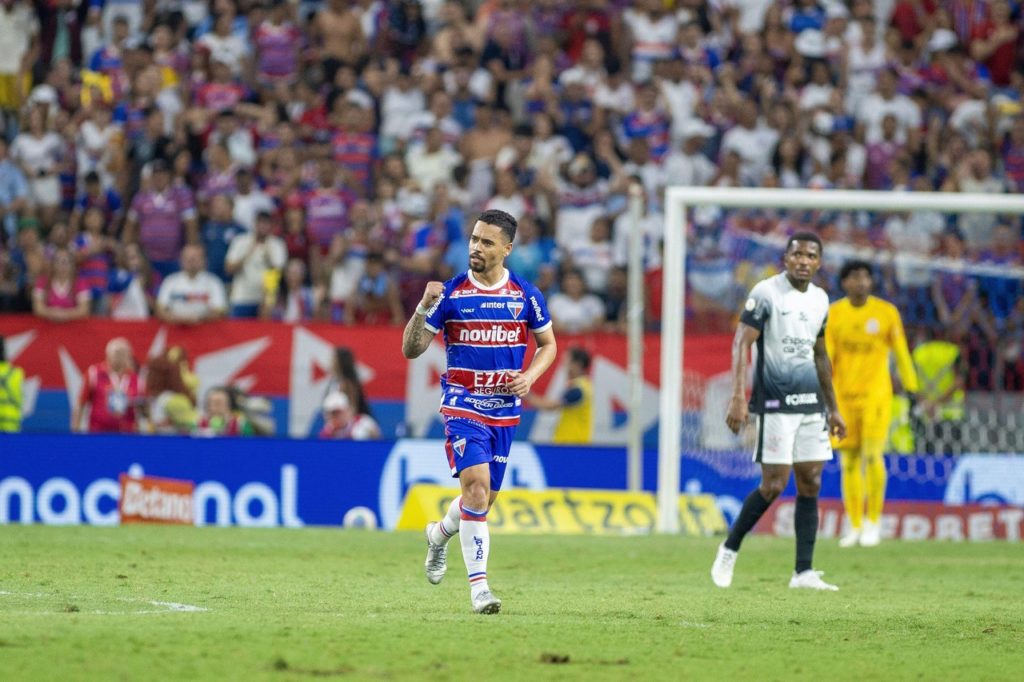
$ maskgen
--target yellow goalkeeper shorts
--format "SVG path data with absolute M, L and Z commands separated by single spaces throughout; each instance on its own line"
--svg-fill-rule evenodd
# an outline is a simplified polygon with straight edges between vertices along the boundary
M 888 395 L 851 402 L 839 401 L 839 409 L 847 427 L 847 437 L 841 441 L 833 438 L 833 447 L 840 449 L 859 450 L 865 441 L 876 442 L 887 442 L 892 416 L 892 396 Z

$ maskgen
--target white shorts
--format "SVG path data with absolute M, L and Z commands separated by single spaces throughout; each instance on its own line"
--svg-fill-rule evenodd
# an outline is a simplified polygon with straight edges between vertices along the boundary
M 792 465 L 795 463 L 825 461 L 833 459 L 833 452 L 829 437 L 827 420 L 823 414 L 768 413 L 757 417 L 757 437 L 755 442 L 754 461 L 766 464 Z

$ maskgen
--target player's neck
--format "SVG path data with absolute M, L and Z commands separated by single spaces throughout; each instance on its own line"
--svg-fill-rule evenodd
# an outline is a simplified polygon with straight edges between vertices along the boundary
M 476 272 L 470 271 L 470 277 L 477 283 L 486 287 L 493 287 L 501 282 L 505 276 L 506 270 L 502 264 L 490 270 L 482 272 Z
M 793 279 L 787 272 L 786 277 L 791 286 L 795 289 L 802 292 L 807 292 L 810 282 L 808 281 L 800 281 Z
M 862 297 L 847 296 L 852 306 L 856 308 L 860 308 L 866 304 L 870 296 L 871 295 L 866 295 Z

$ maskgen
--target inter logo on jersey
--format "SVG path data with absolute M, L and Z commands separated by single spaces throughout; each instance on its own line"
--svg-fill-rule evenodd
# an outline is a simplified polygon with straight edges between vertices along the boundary
M 522 312 L 524 308 L 524 303 L 521 301 L 512 301 L 507 303 L 508 308 L 515 318 L 518 318 Z

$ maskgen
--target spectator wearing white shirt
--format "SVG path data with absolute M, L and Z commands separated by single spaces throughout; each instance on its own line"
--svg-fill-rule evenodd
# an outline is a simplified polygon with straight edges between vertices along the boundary
M 255 226 L 257 214 L 263 211 L 274 211 L 274 201 L 255 184 L 252 173 L 248 168 L 243 167 L 238 169 L 235 175 L 236 191 L 234 198 L 232 216 L 236 223 L 251 232 Z
M 694 119 L 696 109 L 701 100 L 702 94 L 689 77 L 689 67 L 682 59 L 674 59 L 663 62 L 658 69 L 658 77 L 656 81 L 660 92 L 661 99 L 667 108 L 672 120 L 671 136 L 674 141 L 682 141 L 685 133 L 684 127 Z M 630 97 L 630 107 L 632 107 L 632 97 Z
M 249 54 L 249 48 L 248 43 L 233 32 L 234 13 L 226 12 L 221 14 L 216 18 L 212 32 L 205 34 L 197 41 L 198 45 L 206 47 L 213 58 L 217 59 L 230 67 L 233 76 L 238 77 L 243 74 Z
M 714 133 L 714 128 L 699 119 L 690 118 L 680 126 L 681 145 L 678 150 L 671 152 L 666 158 L 664 168 L 666 186 L 682 185 L 687 186 L 707 186 L 716 175 L 716 166 L 703 152 L 706 142 Z
M 576 244 L 568 254 L 569 260 L 582 274 L 588 290 L 593 293 L 604 296 L 608 287 L 608 280 L 613 262 L 612 226 L 609 217 L 602 216 L 592 223 L 589 240 Z
M 664 231 L 664 215 L 653 208 L 654 204 L 645 198 L 638 226 L 642 234 L 642 257 L 644 270 L 649 270 L 659 267 L 661 263 L 661 244 Z M 614 223 L 612 250 L 614 266 L 624 267 L 628 265 L 630 233 L 633 229 L 633 220 L 631 212 L 625 212 L 617 217 Z
M 400 70 L 384 93 L 380 103 L 382 124 L 380 131 L 381 137 L 393 143 L 397 141 L 404 142 L 411 137 L 416 116 L 423 111 L 427 103 L 423 91 L 417 86 L 416 81 L 407 70 Z
M 558 246 L 564 249 L 571 249 L 574 244 L 588 239 L 592 222 L 605 213 L 607 200 L 610 194 L 611 188 L 607 180 L 598 179 L 594 162 L 586 154 L 578 154 L 568 166 L 568 181 L 542 173 L 539 178 L 544 188 L 552 197 L 551 203 L 557 207 L 554 238 Z
M 205 255 L 202 245 L 190 244 L 182 248 L 180 260 L 182 270 L 168 276 L 161 284 L 157 298 L 157 316 L 166 323 L 193 325 L 220 319 L 225 315 L 227 305 L 224 287 L 219 278 L 205 270 Z
M 28 181 L 29 191 L 32 202 L 38 210 L 41 222 L 45 225 L 52 225 L 60 200 L 59 165 L 64 149 L 64 144 L 60 136 L 49 127 L 43 108 L 36 106 L 29 113 L 27 129 L 16 136 L 10 148 L 10 158 L 20 166 Z
M 734 152 L 740 157 L 741 163 L 740 172 L 743 183 L 749 185 L 757 185 L 766 171 L 770 169 L 770 164 L 779 136 L 778 131 L 758 123 L 758 105 L 752 100 L 745 100 L 740 104 L 737 119 L 737 124 L 723 135 L 721 150 L 723 160 L 729 152 Z
M 868 144 L 882 140 L 882 122 L 886 115 L 892 114 L 896 118 L 898 125 L 896 141 L 903 144 L 913 153 L 918 149 L 922 122 L 922 114 L 919 106 L 910 97 L 898 93 L 897 88 L 898 84 L 897 75 L 890 67 L 879 72 L 877 91 L 864 99 L 858 115 L 858 122 L 864 129 L 863 140 Z
M 268 211 L 260 211 L 257 216 L 253 232 L 238 235 L 232 239 L 226 258 L 225 267 L 228 274 L 233 276 L 230 295 L 231 313 L 232 318 L 257 318 L 267 288 L 266 281 L 270 272 L 279 272 L 284 266 L 287 260 L 287 249 L 284 241 L 272 234 L 273 229 L 272 214 Z
M 452 171 L 462 163 L 462 156 L 452 148 L 444 144 L 444 135 L 440 125 L 435 125 L 429 129 L 426 135 L 425 144 L 413 146 L 406 155 L 406 163 L 410 177 L 415 181 L 424 193 L 430 194 L 437 183 L 449 183 L 452 178 Z
M 549 307 L 554 327 L 559 333 L 574 334 L 583 334 L 597 330 L 604 321 L 604 306 L 599 297 L 586 292 L 583 276 L 579 271 L 570 269 L 562 275 L 561 290 L 549 298 Z
M 510 214 L 517 219 L 533 211 L 529 202 L 520 191 L 514 175 L 509 170 L 499 170 L 495 176 L 495 194 L 484 206 L 484 210 L 497 209 Z

